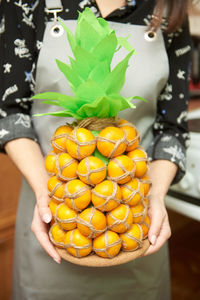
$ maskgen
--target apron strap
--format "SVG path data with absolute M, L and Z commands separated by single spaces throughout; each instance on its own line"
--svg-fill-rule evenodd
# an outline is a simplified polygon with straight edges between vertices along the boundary
M 63 11 L 63 8 L 61 0 L 45 0 L 47 10 L 49 10 L 62 9 Z

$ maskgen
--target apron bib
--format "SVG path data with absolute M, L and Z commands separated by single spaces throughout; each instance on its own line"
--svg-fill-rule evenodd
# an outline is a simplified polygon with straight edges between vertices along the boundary
M 103 268 L 93 268 L 78 266 L 62 260 L 61 265 L 56 264 L 43 250 L 30 230 L 35 202 L 35 198 L 28 184 L 23 180 L 18 212 L 16 231 L 13 288 L 13 300 L 61 300 L 65 299 L 76 300 L 119 300 L 123 299 L 130 300 L 134 299 L 141 300 L 170 300 L 168 257 L 167 245 L 163 246 L 160 251 L 150 256 L 141 258 L 123 265 Z M 147 148 L 152 139 L 152 125 L 155 119 L 157 102 L 157 97 L 168 79 L 168 62 L 163 40 L 162 33 L 158 31 L 156 40 L 149 42 L 145 38 L 146 27 L 128 24 L 110 22 L 110 26 L 115 29 L 117 36 L 126 36 L 130 34 L 129 42 L 137 50 L 137 55 L 131 58 L 127 72 L 125 85 L 121 93 L 126 97 L 138 95 L 146 98 L 150 102 L 134 101 L 138 109 L 134 110 L 128 109 L 120 113 L 120 117 L 131 121 L 140 130 L 142 146 Z M 56 35 L 51 33 L 55 22 L 48 22 L 44 36 L 43 46 L 40 52 L 37 66 L 36 83 L 36 94 L 49 91 L 73 95 L 64 76 L 58 69 L 55 62 L 56 58 L 66 62 L 68 55 L 72 55 L 65 33 Z M 34 124 L 44 155 L 50 150 L 50 138 L 58 126 L 74 120 L 68 118 L 64 119 L 48 116 L 34 118 Z M 46 106 L 36 99 L 31 110 L 33 114 L 57 110 L 59 108 Z M 46 0 L 47 8 L 60 8 L 60 1 Z M 122 48 L 117 54 L 113 62 L 113 66 L 127 54 Z M 74 34 L 76 20 L 66 20 L 65 23 Z

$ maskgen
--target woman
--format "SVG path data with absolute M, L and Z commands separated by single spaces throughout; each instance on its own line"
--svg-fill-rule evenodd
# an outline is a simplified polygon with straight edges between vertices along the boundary
M 60 37 L 55 37 L 51 30 L 53 15 L 51 9 L 58 8 L 58 16 L 68 21 L 77 19 L 77 10 L 81 11 L 88 5 L 97 16 L 102 9 L 101 1 L 86 1 L 31 1 L 4 1 L 0 4 L 4 26 L 1 37 L 1 53 L 3 67 L 1 91 L 1 119 L 0 128 L 1 138 L 0 142 L 2 151 L 6 151 L 21 171 L 33 191 L 34 195 L 24 180 L 19 205 L 16 237 L 13 294 L 13 299 L 61 299 L 65 298 L 76 299 L 134 299 L 170 299 L 168 255 L 166 240 L 170 237 L 170 228 L 164 202 L 164 198 L 171 183 L 180 181 L 184 173 L 185 163 L 185 150 L 188 137 L 187 124 L 184 117 L 187 109 L 189 68 L 191 49 L 188 25 L 185 21 L 187 1 L 176 1 L 168 0 L 168 9 L 164 10 L 165 1 L 161 0 L 156 3 L 152 0 L 129 1 L 119 9 L 112 10 L 106 17 L 116 28 L 117 33 L 123 28 L 125 35 L 130 31 L 134 40 L 129 42 L 140 49 L 141 57 L 135 60 L 133 69 L 127 78 L 135 78 L 134 93 L 149 99 L 148 105 L 138 104 L 136 114 L 127 114 L 126 118 L 132 120 L 142 133 L 142 144 L 147 150 L 151 160 L 150 175 L 153 185 L 150 198 L 150 208 L 151 226 L 149 232 L 150 247 L 145 257 L 121 266 L 94 269 L 74 265 L 62 260 L 48 238 L 48 224 L 52 219 L 48 204 L 49 199 L 46 187 L 48 177 L 44 168 L 43 153 L 47 151 L 46 145 L 48 138 L 45 134 L 49 125 L 42 120 L 32 122 L 30 98 L 34 91 L 63 91 L 62 79 L 56 80 L 59 75 L 51 62 L 55 60 L 61 47 Z M 127 81 L 122 92 L 130 94 L 133 82 Z M 158 32 L 148 34 L 144 33 L 150 29 Z M 33 103 L 32 111 L 37 111 L 37 104 Z M 36 238 L 30 233 L 30 224 Z M 52 120 L 54 129 L 58 126 Z M 50 260 L 46 253 L 55 260 Z M 36 68 L 36 77 L 33 75 Z M 164 13 L 167 18 L 162 18 Z

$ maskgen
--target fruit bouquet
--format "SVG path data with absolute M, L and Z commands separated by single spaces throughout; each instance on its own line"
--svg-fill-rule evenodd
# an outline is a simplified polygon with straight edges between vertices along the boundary
M 59 106 L 64 109 L 49 114 L 59 117 L 72 117 L 76 120 L 71 124 L 67 123 L 57 128 L 51 139 L 52 151 L 46 155 L 45 166 L 50 176 L 48 183 L 48 187 L 50 199 L 49 206 L 54 219 L 49 230 L 49 236 L 63 258 L 77 264 L 91 266 L 103 266 L 119 264 L 133 259 L 144 253 L 150 245 L 147 238 L 150 220 L 147 214 L 148 206 L 148 196 L 151 185 L 147 174 L 148 168 L 148 160 L 146 152 L 140 145 L 140 135 L 136 127 L 131 123 L 118 117 L 118 113 L 126 108 L 135 109 L 132 100 L 139 97 L 124 98 L 120 93 L 125 81 L 125 75 L 130 57 L 136 53 L 126 38 L 117 37 L 115 32 L 104 19 L 95 17 L 88 7 L 81 14 L 80 12 L 74 36 L 62 21 L 60 22 L 66 32 L 74 58 L 69 57 L 69 64 L 56 60 L 58 67 L 67 79 L 74 96 L 70 96 L 53 92 L 49 92 L 35 95 L 33 99 L 43 99 L 43 103 Z M 114 56 L 121 47 L 125 48 L 129 54 L 111 70 L 111 62 Z

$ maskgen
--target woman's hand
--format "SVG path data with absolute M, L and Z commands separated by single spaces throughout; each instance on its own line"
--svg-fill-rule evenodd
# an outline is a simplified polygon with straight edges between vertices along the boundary
M 147 251 L 144 255 L 144 256 L 149 255 L 157 251 L 163 246 L 167 239 L 169 239 L 171 235 L 171 231 L 169 223 L 168 216 L 164 203 L 164 201 L 165 200 L 152 197 L 150 197 L 150 206 L 148 212 L 148 214 L 151 220 L 151 223 L 148 235 L 148 239 L 149 239 L 151 245 Z
M 36 238 L 40 244 L 47 253 L 49 256 L 53 258 L 55 262 L 59 263 L 61 262 L 61 258 L 49 238 L 48 231 L 49 233 L 49 224 L 47 224 L 51 221 L 52 217 L 51 213 L 48 207 L 48 196 L 43 196 L 39 199 L 37 199 L 37 203 L 35 206 L 33 218 L 31 228 L 32 232 L 35 234 Z

